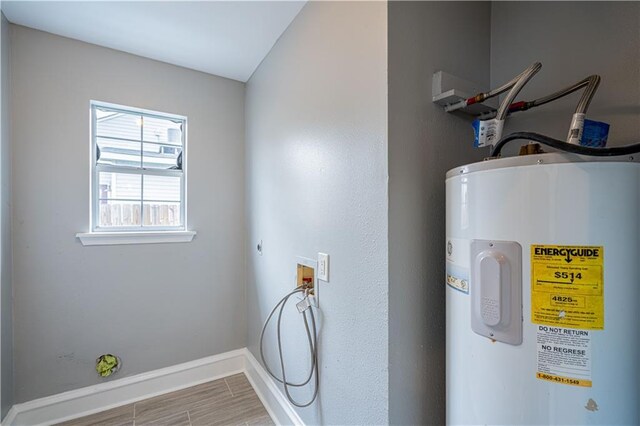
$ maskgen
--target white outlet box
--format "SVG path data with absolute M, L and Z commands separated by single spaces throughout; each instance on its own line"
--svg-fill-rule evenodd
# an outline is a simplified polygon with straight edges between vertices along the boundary
M 324 253 L 318 253 L 318 260 L 317 279 L 327 282 L 329 281 L 329 255 Z

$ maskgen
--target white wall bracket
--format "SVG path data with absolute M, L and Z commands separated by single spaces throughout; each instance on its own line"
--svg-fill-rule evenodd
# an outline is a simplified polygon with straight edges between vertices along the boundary
M 447 112 L 460 111 L 475 116 L 490 117 L 498 108 L 497 98 L 493 98 L 481 103 L 463 107 L 455 107 L 456 104 L 478 93 L 487 91 L 480 85 L 475 83 L 447 73 L 443 71 L 439 71 L 433 74 L 432 87 L 432 99 L 434 103 L 443 107 Z

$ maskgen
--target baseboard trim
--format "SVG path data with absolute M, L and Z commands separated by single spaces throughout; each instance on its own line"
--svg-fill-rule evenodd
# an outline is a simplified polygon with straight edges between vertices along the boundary
M 246 364 L 245 372 L 251 384 L 272 418 L 278 424 L 283 424 L 299 426 L 304 426 L 304 423 L 292 406 L 266 371 L 249 350 L 245 348 Z
M 10 410 L 2 422 L 2 426 L 27 425 L 49 425 L 85 416 L 159 395 L 193 386 L 242 372 L 244 372 L 273 420 L 278 424 L 299 425 L 304 426 L 303 422 L 258 361 L 246 348 L 232 351 L 112 381 L 82 388 L 15 405 Z
M 17 411 L 13 405 L 8 412 L 4 419 L 2 419 L 2 425 L 10 425 L 14 424 L 17 415 Z

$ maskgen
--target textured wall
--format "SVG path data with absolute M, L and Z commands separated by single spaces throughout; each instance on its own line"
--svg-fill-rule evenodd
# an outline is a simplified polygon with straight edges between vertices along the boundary
M 610 145 L 621 145 L 640 141 L 640 2 L 493 2 L 492 7 L 491 38 L 491 75 L 492 85 L 496 86 L 516 75 L 532 62 L 541 61 L 544 67 L 523 90 L 519 98 L 530 99 L 548 94 L 592 74 L 601 74 L 602 81 L 589 110 L 587 117 L 595 120 L 608 122 L 611 126 L 609 140 Z M 506 132 L 518 130 L 538 131 L 565 141 L 573 112 L 581 94 L 576 93 L 561 100 L 523 113 L 516 114 L 507 120 Z
M 244 84 L 17 26 L 12 26 L 12 73 L 14 310 L 16 403 L 101 382 L 94 370 L 96 356 L 109 352 L 122 356 L 123 368 L 114 379 L 244 347 L 246 336 L 244 274 L 244 171 Z M 91 99 L 185 115 L 188 119 L 188 226 L 199 233 L 192 243 L 85 247 L 75 237 L 75 233 L 89 230 L 89 103 Z
M 388 347 L 387 142 L 387 5 L 383 2 L 308 2 L 247 83 L 246 115 L 247 119 L 246 148 L 248 235 L 248 302 L 249 348 L 258 358 L 258 340 L 262 323 L 275 303 L 294 286 L 296 255 L 315 259 L 319 250 L 331 255 L 330 282 L 320 284 L 319 297 L 323 314 L 320 348 L 321 389 L 319 399 L 314 406 L 296 410 L 307 424 L 383 424 L 388 422 Z M 297 312 L 285 317 L 284 330 L 288 365 L 295 373 L 291 380 L 298 380 L 308 367 L 302 323 Z M 273 366 L 275 338 L 271 330 L 267 337 L 269 358 Z M 254 248 L 263 239 L 264 251 L 260 257 Z M 299 400 L 308 397 L 309 393 L 293 393 Z
M 10 89 L 9 60 L 10 54 L 9 23 L 2 13 L 1 20 L 1 71 L 1 130 L 0 157 L 0 261 L 1 269 L 0 278 L 1 282 L 0 295 L 0 317 L 1 327 L 0 342 L 1 352 L 0 356 L 1 362 L 0 368 L 1 384 L 0 396 L 1 402 L 1 411 L 0 418 L 4 418 L 13 403 L 13 324 L 12 313 L 13 309 L 12 278 L 11 223 L 11 172 L 10 111 L 9 105 Z
M 394 424 L 445 424 L 445 283 L 444 279 L 445 217 L 445 172 L 455 166 L 480 160 L 486 152 L 472 149 L 473 135 L 468 116 L 447 113 L 431 102 L 432 73 L 441 70 L 484 85 L 489 84 L 490 6 L 488 2 L 394 2 L 389 2 L 389 253 L 389 390 L 390 422 Z

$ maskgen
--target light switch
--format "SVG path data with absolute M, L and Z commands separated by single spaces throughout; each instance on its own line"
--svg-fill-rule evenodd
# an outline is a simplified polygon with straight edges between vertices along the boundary
M 318 253 L 318 264 L 317 279 L 327 282 L 329 281 L 329 255 L 324 253 Z

